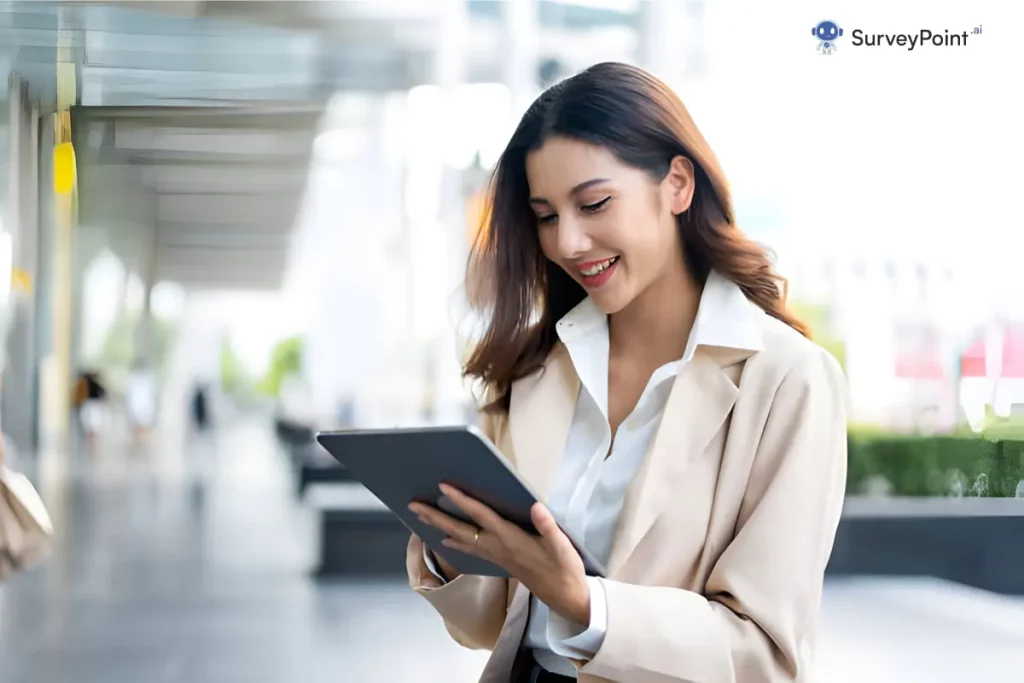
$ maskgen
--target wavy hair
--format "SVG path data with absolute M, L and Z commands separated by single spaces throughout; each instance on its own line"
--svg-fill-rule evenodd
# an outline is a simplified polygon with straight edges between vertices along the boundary
M 471 305 L 485 313 L 487 327 L 463 369 L 464 376 L 482 381 L 491 400 L 485 409 L 493 413 L 507 412 L 512 383 L 541 369 L 557 341 L 556 322 L 586 297 L 585 290 L 541 251 L 526 172 L 526 156 L 552 137 L 565 137 L 605 147 L 625 164 L 644 171 L 657 183 L 667 175 L 673 157 L 688 157 L 695 169 L 695 185 L 691 207 L 677 218 L 687 269 L 700 284 L 713 269 L 739 286 L 747 298 L 769 314 L 809 337 L 809 328 L 785 308 L 786 281 L 775 270 L 767 250 L 744 235 L 736 225 L 728 187 L 719 163 L 678 96 L 666 84 L 635 66 L 609 62 L 596 65 L 549 88 L 527 109 L 500 158 L 489 184 L 483 222 L 471 252 L 466 280 Z

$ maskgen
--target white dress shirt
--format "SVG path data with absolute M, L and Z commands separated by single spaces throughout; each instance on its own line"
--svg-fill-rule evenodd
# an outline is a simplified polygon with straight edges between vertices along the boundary
M 652 443 L 677 373 L 701 343 L 725 342 L 729 337 L 729 321 L 721 316 L 738 297 L 745 297 L 733 282 L 713 273 L 708 278 L 683 358 L 655 370 L 631 414 L 621 423 L 613 439 L 608 414 L 609 333 L 606 316 L 588 297 L 557 323 L 557 332 L 570 356 L 581 385 L 566 446 L 547 505 L 562 526 L 581 541 L 598 561 L 607 564 L 627 489 Z M 601 579 L 590 577 L 591 623 L 582 626 L 564 619 L 534 597 L 523 647 L 533 649 L 535 659 L 545 670 L 576 678 L 576 668 L 568 658 L 589 659 L 600 649 L 606 631 L 607 611 Z M 426 550 L 427 567 L 443 580 Z

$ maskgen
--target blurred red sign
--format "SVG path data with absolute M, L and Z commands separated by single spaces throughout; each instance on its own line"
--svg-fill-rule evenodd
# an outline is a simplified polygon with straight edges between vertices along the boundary
M 1024 378 L 1024 326 L 1018 325 L 1006 329 L 1003 339 L 1001 378 Z
M 973 378 L 986 377 L 986 346 L 984 336 L 974 341 L 964 354 L 962 354 L 960 361 L 960 376 L 963 378 Z
M 1020 324 L 1004 328 L 1002 342 L 1002 357 L 1001 370 L 999 374 L 1000 378 L 1024 378 L 1024 326 Z M 987 356 L 986 341 L 983 333 L 974 341 L 962 355 L 960 361 L 960 376 L 966 378 L 982 378 L 987 376 L 986 360 Z
M 942 357 L 941 337 L 936 329 L 926 325 L 902 325 L 897 329 L 896 344 L 896 376 L 901 378 L 934 380 L 944 378 L 946 374 Z

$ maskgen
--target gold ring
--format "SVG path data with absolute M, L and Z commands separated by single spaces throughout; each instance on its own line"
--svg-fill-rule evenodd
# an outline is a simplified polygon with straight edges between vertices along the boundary
M 473 545 L 474 550 L 475 550 L 480 536 L 480 531 L 481 530 L 477 529 L 474 534 Z

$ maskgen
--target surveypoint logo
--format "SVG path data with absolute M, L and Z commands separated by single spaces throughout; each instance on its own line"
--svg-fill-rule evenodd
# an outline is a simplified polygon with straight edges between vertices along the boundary
M 949 47 L 965 47 L 973 37 L 982 35 L 982 24 L 960 31 L 921 29 L 911 33 L 888 33 L 869 31 L 858 28 L 852 30 L 850 43 L 852 47 L 860 47 L 901 48 L 911 52 L 918 48 Z M 835 21 L 828 20 L 817 23 L 812 29 L 812 35 L 818 40 L 817 53 L 824 55 L 831 55 L 837 51 L 837 40 L 844 35 L 844 31 Z
M 843 29 L 839 27 L 836 22 L 829 20 L 819 22 L 812 30 L 812 33 L 819 41 L 817 48 L 819 54 L 827 55 L 832 54 L 837 50 L 836 44 L 836 40 L 843 35 Z

